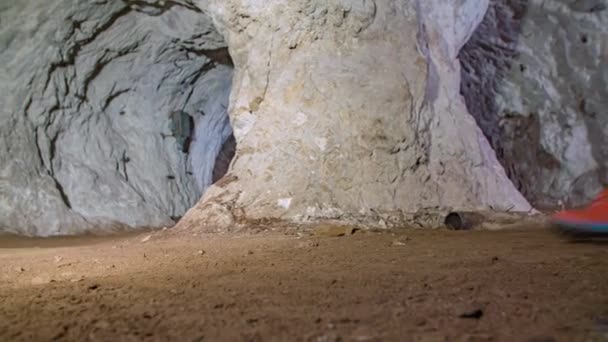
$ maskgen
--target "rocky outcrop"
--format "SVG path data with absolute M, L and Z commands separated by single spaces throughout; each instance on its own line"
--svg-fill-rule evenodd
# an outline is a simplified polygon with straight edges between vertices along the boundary
M 269 1 L 223 0 L 211 2 L 210 7 L 219 28 L 227 38 L 236 69 L 230 113 L 238 146 L 235 159 L 227 177 L 211 188 L 180 223 L 181 227 L 208 227 L 212 229 L 236 223 L 258 222 L 274 219 L 302 222 L 321 219 L 351 220 L 379 225 L 403 224 L 429 213 L 456 208 L 527 211 L 531 207 L 510 182 L 483 134 L 467 111 L 459 92 L 460 78 L 457 54 L 484 16 L 485 8 L 476 0 L 450 4 L 444 1 L 405 1 L 399 0 L 353 1 Z M 419 222 L 431 224 L 437 223 L 430 218 Z
M 608 184 L 608 116 L 605 111 L 608 106 L 608 3 L 604 0 L 567 1 L 549 0 L 492 0 L 484 20 L 460 53 L 463 69 L 462 93 L 466 99 L 467 106 L 494 147 L 507 172 L 518 188 L 535 206 L 548 208 L 560 205 L 576 206 L 582 204 Z
M 3 5 L 0 9 L 0 61 L 0 104 L 0 230 L 33 235 L 65 234 L 90 230 L 170 225 L 197 201 L 212 181 L 214 161 L 222 146 L 232 133 L 226 112 L 232 77 L 232 67 L 224 39 L 215 29 L 209 17 L 189 2 L 167 1 L 85 1 L 71 0 L 41 1 L 25 0 Z

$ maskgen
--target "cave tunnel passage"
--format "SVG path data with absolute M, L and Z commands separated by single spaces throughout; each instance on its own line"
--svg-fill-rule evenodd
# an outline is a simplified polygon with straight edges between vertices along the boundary
M 161 73 L 160 77 L 153 78 L 155 94 L 143 94 L 146 99 L 152 99 L 154 111 L 165 124 L 159 127 L 161 139 L 166 155 L 157 155 L 159 164 L 169 161 L 167 177 L 158 177 L 162 184 L 155 186 L 159 191 L 138 191 L 161 199 L 152 199 L 174 221 L 178 221 L 200 198 L 208 187 L 223 177 L 227 172 L 236 150 L 236 145 L 227 111 L 232 82 L 234 66 L 228 50 L 222 37 L 216 31 L 210 19 L 185 8 L 176 8 L 158 16 L 151 16 L 141 12 L 136 15 L 159 21 L 159 31 L 164 35 L 166 29 L 182 17 L 195 14 L 202 17 L 191 29 L 157 43 L 157 56 L 151 69 Z M 132 142 L 136 147 L 140 142 Z M 144 198 L 144 202 L 149 202 L 149 198 Z
M 173 146 L 172 150 L 178 158 L 170 158 L 184 163 L 183 168 L 176 164 L 176 172 L 166 177 L 169 183 L 186 184 L 185 192 L 194 193 L 189 199 L 189 203 L 178 210 L 175 206 L 169 216 L 177 222 L 188 208 L 196 203 L 208 187 L 223 177 L 227 172 L 236 150 L 236 141 L 233 135 L 227 111 L 234 67 L 227 48 L 223 47 L 212 49 L 198 49 L 186 39 L 186 44 L 174 41 L 177 47 L 174 60 L 170 62 L 179 70 L 174 73 L 178 78 L 172 82 L 175 88 L 169 91 L 168 101 L 174 109 L 168 112 L 166 130 L 161 133 L 164 142 Z M 190 70 L 189 62 L 194 64 Z M 176 189 L 171 185 L 169 189 Z M 189 178 L 195 181 L 190 183 Z M 187 72 L 183 73 L 184 68 Z
M 198 202 L 206 189 L 226 174 L 236 148 L 228 112 L 234 67 L 224 38 L 216 29 L 211 18 L 197 8 L 176 3 L 166 7 L 149 6 L 142 2 L 119 1 L 113 2 L 63 1 L 59 7 L 65 20 L 50 17 L 30 40 L 35 42 L 22 49 L 33 49 L 28 53 L 10 55 L 20 40 L 11 41 L 2 56 L 18 61 L 25 55 L 35 56 L 43 64 L 28 68 L 33 74 L 24 73 L 14 76 L 18 80 L 33 79 L 45 87 L 24 89 L 32 100 L 28 107 L 37 109 L 24 119 L 32 121 L 34 145 L 27 153 L 37 156 L 43 170 L 40 177 L 52 177 L 49 188 L 38 188 L 37 192 L 43 192 L 63 203 L 64 213 L 48 210 L 49 219 L 42 224 L 17 217 L 8 222 L 0 222 L 0 226 L 17 227 L 15 233 L 43 236 L 69 234 L 119 225 L 129 228 L 170 226 Z M 13 204 L 41 211 L 45 203 Z M 48 42 L 46 32 L 56 32 L 58 43 Z M 0 30 L 19 30 L 20 26 L 9 23 Z M 56 101 L 49 101 L 49 94 L 55 94 Z M 59 50 L 57 54 L 49 47 L 49 43 Z
M 159 15 L 150 15 L 141 10 L 133 15 L 149 21 L 151 26 L 157 25 L 159 38 L 151 44 L 156 53 L 149 67 L 158 77 L 144 77 L 155 87 L 143 87 L 142 96 L 146 107 L 165 124 L 155 126 L 159 132 L 151 132 L 152 136 L 161 138 L 164 153 L 152 153 L 147 147 L 148 158 L 131 158 L 131 165 L 136 160 L 150 161 L 148 165 L 142 165 L 137 169 L 144 170 L 141 183 L 135 185 L 146 203 L 153 202 L 175 222 L 202 197 L 207 188 L 224 176 L 235 153 L 236 145 L 227 111 L 231 88 L 234 66 L 226 44 L 211 22 L 210 18 L 186 8 L 175 7 Z M 187 30 L 171 30 L 176 21 L 185 18 L 192 21 L 192 27 Z M 145 181 L 153 177 L 159 165 L 167 170 L 165 178 L 158 174 L 156 185 Z M 127 151 L 141 146 L 141 141 L 128 141 L 133 147 L 126 146 Z M 129 183 L 138 182 L 131 171 Z M 126 96 L 126 108 L 134 108 Z M 150 158 L 150 154 L 157 157 L 157 164 Z M 165 38 L 166 32 L 173 33 L 169 39 Z M 151 187 L 152 189 L 139 190 L 139 187 Z M 143 114 L 140 119 L 148 120 Z M 147 90 L 155 91 L 148 95 Z
M 231 132 L 228 137 L 224 139 L 224 135 L 216 136 L 205 130 L 205 121 L 203 117 L 205 113 L 200 111 L 196 118 L 184 111 L 174 111 L 169 118 L 169 128 L 172 136 L 174 137 L 176 145 L 176 150 L 188 156 L 189 164 L 193 171 L 186 171 L 186 174 L 194 177 L 199 176 L 197 184 L 202 194 L 210 184 L 214 184 L 224 177 L 228 171 L 231 162 L 235 156 L 236 148 L 236 141 L 234 136 Z M 221 145 L 213 164 L 211 171 L 211 179 L 209 184 L 208 175 L 204 172 L 198 172 L 193 167 L 200 167 L 200 163 L 209 163 L 209 160 L 200 157 L 200 150 L 204 151 L 210 147 L 217 148 L 218 137 Z M 170 216 L 175 222 L 179 221 L 182 216 Z M 199 139 L 201 141 L 212 140 L 210 144 L 198 143 Z M 200 128 L 197 131 L 195 122 L 199 123 Z M 194 154 L 190 155 L 191 147 L 194 147 Z M 210 168 L 203 166 L 204 170 L 209 170 Z M 210 151 L 212 157 L 215 149 Z M 168 179 L 173 180 L 176 178 L 172 176 Z M 223 131 L 228 131 L 226 126 Z
M 191 146 L 194 142 L 196 145 L 196 129 L 195 118 L 190 114 L 184 111 L 176 111 L 171 113 L 169 120 L 169 124 L 170 136 L 174 137 L 178 148 L 184 154 L 189 155 Z M 224 139 L 216 158 L 212 171 L 211 184 L 214 184 L 225 176 L 235 155 L 236 149 L 236 141 L 232 132 L 228 137 Z M 197 118 L 199 125 L 203 125 L 201 118 Z M 191 161 L 196 159 L 196 156 L 190 156 Z M 194 175 L 194 172 L 188 171 L 188 175 Z M 203 135 L 207 133 L 202 126 Z M 205 115 L 201 111 L 199 115 Z M 205 146 L 200 147 L 204 149 Z
M 178 150 L 187 155 L 189 171 L 187 173 L 195 178 L 198 188 L 202 194 L 207 187 L 221 179 L 227 172 L 236 150 L 236 144 L 227 112 L 233 66 L 227 47 L 215 50 L 198 52 L 195 56 L 208 59 L 212 65 L 207 64 L 201 69 L 208 73 L 201 78 L 205 81 L 199 89 L 194 88 L 190 89 L 185 101 L 184 109 L 171 112 L 169 119 L 171 132 L 175 139 Z

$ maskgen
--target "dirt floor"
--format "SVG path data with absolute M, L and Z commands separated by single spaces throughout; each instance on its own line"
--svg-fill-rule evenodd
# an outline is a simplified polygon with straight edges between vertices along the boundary
M 0 240 L 0 341 L 219 341 L 397 341 L 608 341 L 608 244 L 600 242 L 570 242 L 548 230 L 532 229 L 494 232 L 483 231 L 407 230 L 392 232 L 357 232 L 353 235 L 338 237 L 316 237 L 274 232 L 240 235 L 173 236 L 167 232 L 117 237 L 32 240 L 5 238 Z

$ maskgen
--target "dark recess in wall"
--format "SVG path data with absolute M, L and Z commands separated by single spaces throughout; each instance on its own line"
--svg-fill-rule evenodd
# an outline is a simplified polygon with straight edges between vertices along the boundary
M 514 184 L 533 205 L 539 207 L 551 206 L 535 186 L 542 175 L 542 170 L 560 167 L 559 162 L 540 147 L 540 126 L 537 113 L 501 113 L 495 100 L 500 85 L 506 74 L 514 68 L 519 72 L 526 73 L 528 68 L 525 64 L 514 64 L 518 56 L 517 47 L 523 20 L 528 8 L 528 0 L 491 0 L 488 10 L 481 24 L 460 52 L 459 57 L 462 66 L 461 75 L 461 91 L 468 110 L 473 116 L 494 149 L 499 160 Z
M 234 135 L 231 135 L 224 143 L 216 160 L 212 176 L 212 182 L 215 183 L 225 176 L 229 168 L 230 164 L 233 159 L 235 155 L 236 149 L 236 141 Z

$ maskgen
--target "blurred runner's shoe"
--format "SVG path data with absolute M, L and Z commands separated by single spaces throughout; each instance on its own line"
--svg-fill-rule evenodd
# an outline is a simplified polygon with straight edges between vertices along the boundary
M 585 235 L 604 236 L 608 237 L 608 189 L 600 194 L 590 205 L 583 209 L 562 211 L 556 214 L 552 217 L 552 221 L 563 231 L 567 233 Z

